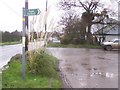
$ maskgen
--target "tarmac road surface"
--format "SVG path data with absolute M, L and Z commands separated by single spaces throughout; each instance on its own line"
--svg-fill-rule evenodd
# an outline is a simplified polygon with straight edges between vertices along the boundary
M 75 88 L 118 88 L 118 51 L 106 51 L 99 49 L 88 49 L 80 48 L 82 49 L 74 48 L 48 48 L 47 50 L 53 55 L 59 59 L 60 61 L 60 65 L 59 65 L 62 76 L 64 80 L 68 87 Z M 17 45 L 0 46 L 0 68 L 7 64 L 9 62 L 10 58 L 16 54 L 22 53 L 22 46 L 21 44 L 17 44 Z M 29 45 L 31 46 L 30 50 L 34 49 L 33 45 Z
M 88 49 L 80 48 L 82 49 L 74 48 L 48 48 L 48 50 L 53 56 L 57 57 L 60 61 L 60 70 L 62 74 L 62 77 L 66 83 L 67 84 L 67 87 L 74 88 L 118 88 L 118 51 L 106 51 L 99 49 Z M 64 87 L 65 89 L 66 87 L 66 86 Z
M 0 46 L 0 69 L 10 61 L 11 57 L 15 55 L 20 53 L 21 55 L 22 51 L 22 45 L 21 44 L 18 44 L 14 45 L 10 45 Z
M 17 44 L 13 45 L 10 45 L 0 46 L 0 72 L 3 67 L 4 66 L 9 62 L 11 58 L 17 54 L 22 54 L 22 44 Z M 35 49 L 35 47 L 39 48 L 39 47 L 44 45 L 44 41 L 40 41 L 42 42 L 30 43 L 29 44 L 29 50 L 31 50 Z

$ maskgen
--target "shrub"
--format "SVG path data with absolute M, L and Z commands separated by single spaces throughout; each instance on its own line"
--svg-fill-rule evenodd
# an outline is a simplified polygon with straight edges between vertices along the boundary
M 28 71 L 33 74 L 39 74 L 45 76 L 52 76 L 57 73 L 55 72 L 57 71 L 54 71 L 58 69 L 57 65 L 59 65 L 55 63 L 58 63 L 56 59 L 57 58 L 55 58 L 52 56 L 48 54 L 43 50 L 39 50 L 38 52 L 34 52 L 36 51 L 29 52 L 30 56 L 31 57 L 27 58 L 28 64 Z

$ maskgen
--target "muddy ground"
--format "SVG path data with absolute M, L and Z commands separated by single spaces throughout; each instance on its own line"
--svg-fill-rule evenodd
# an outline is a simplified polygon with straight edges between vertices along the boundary
M 117 50 L 109 51 L 105 51 L 101 49 L 90 49 L 80 48 L 82 49 L 74 48 L 48 48 L 48 51 L 54 56 L 58 58 L 60 63 L 59 67 L 61 72 L 61 76 L 63 80 L 64 86 L 63 88 L 118 88 L 118 52 Z

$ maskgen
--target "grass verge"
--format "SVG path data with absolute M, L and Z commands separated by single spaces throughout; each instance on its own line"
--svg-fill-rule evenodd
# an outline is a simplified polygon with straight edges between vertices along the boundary
M 96 49 L 100 49 L 102 47 L 99 45 L 92 45 L 82 44 L 76 45 L 70 44 L 66 45 L 57 43 L 50 43 L 46 46 L 49 47 L 56 47 L 69 48 L 87 48 Z
M 20 44 L 20 42 L 0 42 L 0 46 L 9 45 Z
M 0 90 L 2 89 L 2 74 L 0 70 Z
M 21 55 L 17 55 L 12 58 L 10 63 L 9 64 L 9 68 L 3 71 L 2 78 L 2 84 L 3 88 L 61 88 L 62 86 L 62 82 L 59 76 L 58 71 L 58 60 L 52 56 L 48 54 L 45 53 L 41 55 L 37 54 L 35 57 L 37 56 L 37 60 L 40 60 L 40 63 L 38 61 L 38 65 L 39 63 L 41 67 L 42 65 L 41 69 L 40 66 L 38 69 L 42 72 L 38 73 L 31 73 L 28 67 L 29 61 L 27 61 L 28 64 L 27 65 L 26 80 L 23 80 L 22 77 L 22 68 Z M 42 55 L 42 59 L 41 57 Z

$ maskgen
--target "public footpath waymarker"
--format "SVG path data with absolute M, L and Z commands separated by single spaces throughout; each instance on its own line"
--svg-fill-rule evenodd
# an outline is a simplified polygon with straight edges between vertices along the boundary
M 26 67 L 25 69 L 26 65 L 26 59 L 25 55 L 26 57 L 25 52 L 25 20 L 24 11 L 24 7 L 23 9 L 23 17 L 22 20 L 23 24 L 22 28 L 23 26 L 22 35 L 22 77 L 25 81 L 26 72 L 25 74 L 26 71 Z
M 23 8 L 22 11 L 23 18 L 22 19 L 23 26 L 21 27 L 23 27 L 22 36 L 22 77 L 24 81 L 26 78 L 26 56 L 25 49 L 26 35 L 26 29 L 27 29 L 25 25 L 25 20 L 26 22 L 25 16 L 29 16 L 38 15 L 40 14 L 40 10 L 38 9 L 27 9 Z
M 39 15 L 40 14 L 40 10 L 38 9 L 24 9 L 24 16 L 28 16 Z

